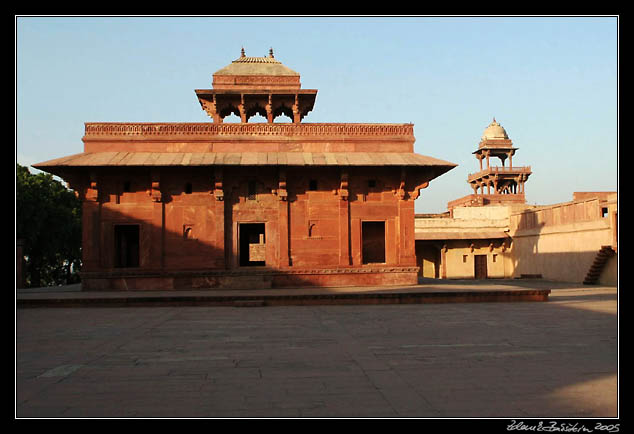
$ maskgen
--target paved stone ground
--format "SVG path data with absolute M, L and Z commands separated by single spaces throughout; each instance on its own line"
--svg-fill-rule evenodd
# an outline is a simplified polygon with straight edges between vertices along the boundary
M 16 389 L 15 414 L 17 418 L 42 417 L 411 417 L 421 418 L 494 417 L 508 418 L 617 417 L 618 340 L 617 288 L 563 286 L 552 291 L 549 302 L 425 304 L 419 305 L 244 307 L 37 308 L 16 310 Z

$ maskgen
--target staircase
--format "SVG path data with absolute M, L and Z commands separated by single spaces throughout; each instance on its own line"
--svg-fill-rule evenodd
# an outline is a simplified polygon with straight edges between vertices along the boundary
M 598 253 L 585 278 L 583 284 L 589 285 L 596 284 L 601 273 L 608 259 L 616 254 L 616 253 L 611 246 L 602 246 Z

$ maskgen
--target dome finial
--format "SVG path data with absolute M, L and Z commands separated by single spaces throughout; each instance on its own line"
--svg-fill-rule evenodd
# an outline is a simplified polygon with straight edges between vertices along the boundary
M 274 58 L 273 50 L 272 46 L 269 50 L 269 56 L 270 58 Z
M 242 47 L 241 50 L 241 56 L 242 58 L 246 57 L 244 47 Z

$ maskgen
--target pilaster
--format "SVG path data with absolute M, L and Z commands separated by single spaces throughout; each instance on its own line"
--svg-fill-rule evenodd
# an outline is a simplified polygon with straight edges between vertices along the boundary
M 101 205 L 99 201 L 99 193 L 96 173 L 90 173 L 88 184 L 82 191 L 84 195 L 80 195 L 82 202 L 82 269 L 86 271 L 96 270 L 100 268 L 101 262 L 101 225 Z
M 156 172 L 152 172 L 150 176 L 151 178 L 151 184 L 148 192 L 153 204 L 152 217 L 152 223 L 149 229 L 151 233 L 150 239 L 152 240 L 150 254 L 150 263 L 154 267 L 164 268 L 165 263 L 164 259 L 165 253 L 165 209 L 162 197 L 160 179 L 160 174 Z
M 340 199 L 339 204 L 339 266 L 351 266 L 350 243 L 350 221 L 348 181 L 348 171 L 342 171 L 340 177 L 340 187 L 338 193 Z
M 286 175 L 286 170 L 280 169 L 278 173 L 278 185 L 277 194 L 279 201 L 279 214 L 278 218 L 279 226 L 279 267 L 286 267 L 290 266 L 289 259 L 289 208 Z
M 215 246 L 218 250 L 218 254 L 214 265 L 218 268 L 227 268 L 226 259 L 226 253 L 225 240 L 226 236 L 225 231 L 225 208 L 223 178 L 223 171 L 221 166 L 214 169 L 214 182 L 213 195 L 215 200 L 213 205 L 215 221 Z

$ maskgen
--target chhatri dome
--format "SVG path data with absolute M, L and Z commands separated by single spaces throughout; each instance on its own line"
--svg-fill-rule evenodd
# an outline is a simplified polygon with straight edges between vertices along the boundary
M 219 76 L 227 76 L 231 75 L 238 76 L 252 75 L 269 76 L 299 76 L 300 74 L 284 65 L 274 57 L 272 47 L 269 51 L 269 57 L 247 57 L 243 47 L 240 57 L 227 66 L 215 72 L 214 75 Z
M 482 136 L 482 140 L 510 140 L 504 128 L 493 118 L 493 120 L 485 130 Z

